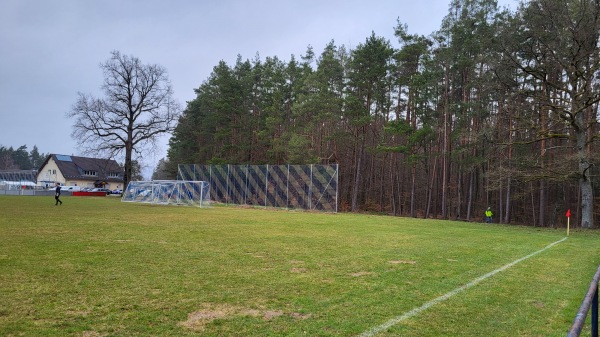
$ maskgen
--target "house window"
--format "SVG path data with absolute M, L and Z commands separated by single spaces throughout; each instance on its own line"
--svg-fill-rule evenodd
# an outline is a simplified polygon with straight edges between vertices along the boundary
M 119 176 L 119 173 L 117 172 L 109 172 L 108 176 L 110 177 L 114 177 L 115 178 Z
M 84 170 L 84 175 L 91 176 L 97 176 L 97 172 L 96 171 L 88 170 Z

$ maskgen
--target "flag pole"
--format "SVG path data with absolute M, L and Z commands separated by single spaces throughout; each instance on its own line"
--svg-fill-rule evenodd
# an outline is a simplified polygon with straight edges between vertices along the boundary
M 570 228 L 570 220 L 571 212 L 569 208 L 566 213 L 567 219 L 567 236 L 569 236 Z

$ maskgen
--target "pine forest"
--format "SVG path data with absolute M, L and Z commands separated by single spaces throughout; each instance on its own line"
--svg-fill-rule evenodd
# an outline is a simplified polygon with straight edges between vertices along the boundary
M 390 41 L 373 33 L 351 49 L 332 41 L 319 54 L 309 46 L 304 54 L 286 61 L 276 56 L 248 59 L 239 56 L 235 64 L 219 63 L 195 91 L 196 98 L 188 102 L 169 143 L 167 171 L 175 176 L 178 164 L 339 164 L 339 210 L 344 211 L 377 212 L 399 216 L 482 221 L 488 206 L 494 211 L 494 222 L 550 227 L 566 227 L 565 211 L 572 211 L 571 224 L 585 228 L 595 227 L 594 203 L 600 195 L 597 139 L 599 135 L 597 115 L 600 98 L 600 3 L 596 0 L 530 0 L 511 10 L 499 7 L 495 0 L 453 0 L 438 30 L 427 36 L 411 34 L 408 26 L 398 21 L 394 31 L 395 41 Z

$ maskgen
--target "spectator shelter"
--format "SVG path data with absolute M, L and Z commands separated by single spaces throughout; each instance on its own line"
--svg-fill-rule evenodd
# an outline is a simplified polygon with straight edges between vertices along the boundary
M 0 170 L 0 189 L 9 190 L 32 189 L 36 187 L 36 182 L 37 170 Z

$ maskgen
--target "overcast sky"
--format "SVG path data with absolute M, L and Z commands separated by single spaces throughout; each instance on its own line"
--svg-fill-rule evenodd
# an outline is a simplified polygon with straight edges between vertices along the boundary
M 101 97 L 102 73 L 98 65 L 108 60 L 113 49 L 138 58 L 145 64 L 158 64 L 166 68 L 177 99 L 183 106 L 195 97 L 193 90 L 208 78 L 213 68 L 221 59 L 233 66 L 238 54 L 251 61 L 258 53 L 262 61 L 268 56 L 275 56 L 284 61 L 289 61 L 292 54 L 298 59 L 311 45 L 317 57 L 331 40 L 350 49 L 365 41 L 372 32 L 389 40 L 394 47 L 399 46 L 393 33 L 398 20 L 408 25 L 408 33 L 428 35 L 439 29 L 442 20 L 448 12 L 449 0 L 294 0 L 170 0 L 0 0 L 0 144 L 5 147 L 27 145 L 29 152 L 36 144 L 40 152 L 47 153 L 81 155 L 71 135 L 72 121 L 64 116 L 75 102 L 79 92 Z M 144 158 L 146 179 L 158 160 L 166 155 L 168 137 L 163 137 L 159 151 Z M 516 7 L 516 0 L 498 0 L 501 6 Z

